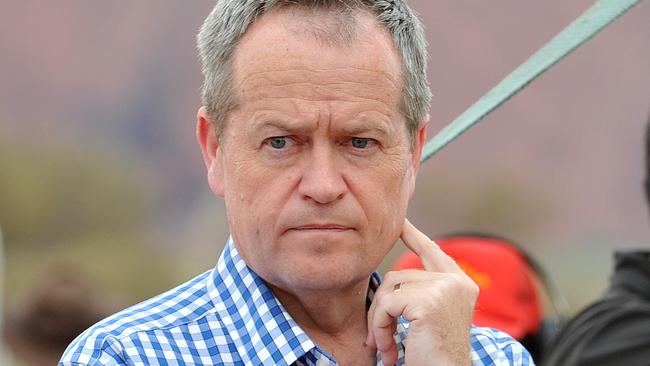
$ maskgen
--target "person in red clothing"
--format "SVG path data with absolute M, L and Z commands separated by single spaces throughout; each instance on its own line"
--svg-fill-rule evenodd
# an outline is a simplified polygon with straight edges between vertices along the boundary
M 474 314 L 473 323 L 478 326 L 495 328 L 507 333 L 522 343 L 530 352 L 534 359 L 541 357 L 546 342 L 559 330 L 558 320 L 544 320 L 543 292 L 541 287 L 549 287 L 548 278 L 537 263 L 515 244 L 502 238 L 481 234 L 457 234 L 439 237 L 434 239 L 444 252 L 456 260 L 457 264 L 469 275 L 480 288 Z M 393 270 L 416 269 L 422 268 L 419 258 L 412 252 L 407 252 L 394 263 Z M 561 298 L 552 305 L 562 307 Z M 556 294 L 555 287 L 547 291 Z

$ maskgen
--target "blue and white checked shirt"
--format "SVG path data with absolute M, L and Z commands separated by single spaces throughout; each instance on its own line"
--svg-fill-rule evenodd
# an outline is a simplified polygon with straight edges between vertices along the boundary
M 286 311 L 263 281 L 245 263 L 237 251 L 233 242 L 229 240 L 215 268 L 167 292 L 118 313 L 100 322 L 87 330 L 70 344 L 58 366 L 87 365 L 285 365 L 314 366 L 337 365 L 332 356 L 313 343 Z M 471 334 L 472 357 L 475 365 L 534 365 L 529 353 L 517 342 L 504 333 L 491 329 L 474 327 Z M 404 344 L 407 334 L 408 323 L 400 318 L 395 338 L 398 343 L 399 357 L 398 365 L 404 365 Z M 379 275 L 373 274 L 368 294 L 370 299 L 379 285 Z M 377 365 L 382 365 L 381 358 L 377 356 Z

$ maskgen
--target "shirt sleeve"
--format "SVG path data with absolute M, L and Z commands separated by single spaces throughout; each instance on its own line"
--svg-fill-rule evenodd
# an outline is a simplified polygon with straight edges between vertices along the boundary
M 517 341 L 507 334 L 494 329 L 486 328 L 473 327 L 471 333 L 471 345 L 472 349 L 471 353 L 473 364 L 475 366 L 534 366 L 535 364 L 529 352 Z

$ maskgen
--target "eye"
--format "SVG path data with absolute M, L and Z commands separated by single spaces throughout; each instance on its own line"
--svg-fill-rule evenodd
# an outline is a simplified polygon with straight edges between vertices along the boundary
M 354 148 L 359 149 L 365 149 L 369 147 L 373 142 L 371 139 L 367 138 L 360 138 L 356 137 L 351 139 L 351 144 Z
M 276 136 L 266 139 L 265 143 L 269 145 L 271 148 L 279 150 L 285 148 L 289 142 L 287 137 L 285 136 Z

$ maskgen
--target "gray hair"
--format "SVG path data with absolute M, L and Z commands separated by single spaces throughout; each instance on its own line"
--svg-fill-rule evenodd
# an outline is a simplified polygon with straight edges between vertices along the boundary
M 404 111 L 407 121 L 407 130 L 413 142 L 420 123 L 426 118 L 430 106 L 431 94 L 427 79 L 427 50 L 422 24 L 404 0 L 218 0 L 216 5 L 203 24 L 197 38 L 197 42 L 204 78 L 202 90 L 202 102 L 215 126 L 216 131 L 220 135 L 225 127 L 227 114 L 236 104 L 232 90 L 232 71 L 233 55 L 238 41 L 255 19 L 274 8 L 299 6 L 308 9 L 333 11 L 340 15 L 348 15 L 360 10 L 365 10 L 375 15 L 379 24 L 389 32 L 397 49 L 401 53 L 404 102 Z M 320 38 L 324 35 L 344 41 L 348 40 L 356 27 L 354 17 L 342 16 L 340 23 L 333 28 L 340 30 L 336 32 L 315 25 L 312 33 Z

